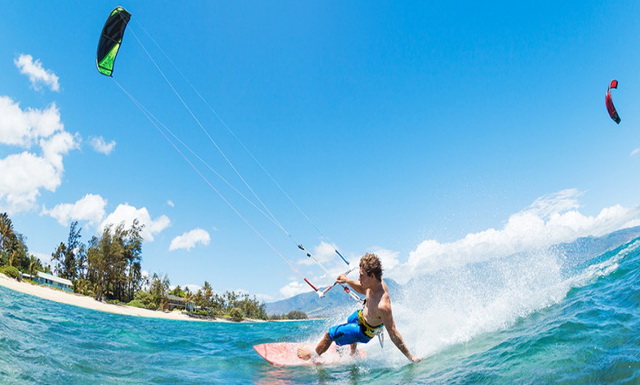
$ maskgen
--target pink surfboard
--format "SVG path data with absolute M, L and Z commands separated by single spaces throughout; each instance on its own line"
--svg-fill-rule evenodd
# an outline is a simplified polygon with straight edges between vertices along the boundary
M 294 366 L 315 365 L 320 364 L 331 365 L 349 363 L 353 363 L 355 359 L 365 357 L 365 352 L 358 350 L 357 357 L 350 356 L 350 347 L 346 346 L 338 350 L 334 344 L 323 354 L 318 358 L 306 361 L 297 357 L 297 348 L 303 348 L 311 351 L 315 349 L 316 343 L 284 342 L 277 342 L 275 343 L 266 343 L 253 346 L 254 350 L 263 358 L 275 366 Z

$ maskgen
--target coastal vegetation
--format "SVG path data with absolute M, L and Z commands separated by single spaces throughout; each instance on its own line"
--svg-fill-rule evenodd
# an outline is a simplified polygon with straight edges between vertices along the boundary
M 260 303 L 255 297 L 250 298 L 249 294 L 239 294 L 233 291 L 225 291 L 225 293 L 220 295 L 212 292 L 210 283 L 205 281 L 202 289 L 192 294 L 187 288 L 185 292 L 185 298 L 192 300 L 200 310 L 198 312 L 212 316 L 218 316 L 227 317 L 235 319 L 242 318 L 267 319 L 267 315 L 264 307 L 264 303 Z
M 169 294 L 183 299 L 185 303 L 192 302 L 198 313 L 210 316 L 225 316 L 235 319 L 251 318 L 266 319 L 267 315 L 264 311 L 264 305 L 246 295 L 240 295 L 234 292 L 226 292 L 222 295 L 215 294 L 210 284 L 205 281 L 203 287 L 196 292 L 191 292 L 188 288 L 184 290 L 179 286 L 170 291 L 170 281 L 167 275 L 161 277 L 155 273 L 150 277 L 143 275 L 141 263 L 142 257 L 142 240 L 141 233 L 143 226 L 136 219 L 127 230 L 122 223 L 117 226 L 106 226 L 100 236 L 93 236 L 86 247 L 80 240 L 81 230 L 76 222 L 71 223 L 67 243 L 61 242 L 53 254 L 54 270 L 58 276 L 71 280 L 74 284 L 74 290 L 82 294 L 93 296 L 98 300 L 105 300 L 116 303 L 154 310 L 169 310 Z
M 19 270 L 15 267 L 11 266 L 2 266 L 4 267 L 0 267 L 0 273 L 1 273 L 11 278 L 17 279 L 19 282 L 21 279 L 21 274 Z
M 0 217 L 0 266 L 5 274 L 19 279 L 22 272 L 35 276 L 40 271 L 49 273 L 53 272 L 58 276 L 71 281 L 74 292 L 93 297 L 97 300 L 155 310 L 170 310 L 170 297 L 177 298 L 186 305 L 191 304 L 191 313 L 207 317 L 223 317 L 235 320 L 250 319 L 306 319 L 304 312 L 291 312 L 286 315 L 270 317 L 266 314 L 264 303 L 246 293 L 237 293 L 231 290 L 220 294 L 214 292 L 210 283 L 205 281 L 202 287 L 195 291 L 177 286 L 170 291 L 170 281 L 168 275 L 160 276 L 155 273 L 150 276 L 143 274 L 142 265 L 142 252 L 143 240 L 141 234 L 143 227 L 136 219 L 128 229 L 123 223 L 116 226 L 106 226 L 98 236 L 93 236 L 86 244 L 82 242 L 81 228 L 77 221 L 70 224 L 69 232 L 66 242 L 61 242 L 52 253 L 52 266 L 44 266 L 37 257 L 30 255 L 24 237 L 15 231 L 11 220 L 5 212 Z
M 38 271 L 51 272 L 49 268 L 45 268 L 37 257 L 29 254 L 26 242 L 26 237 L 16 231 L 13 226 L 12 220 L 8 217 L 7 213 L 0 213 L 0 266 L 7 266 L 14 267 L 20 271 L 33 275 Z
M 290 311 L 289 313 L 285 314 L 278 315 L 276 314 L 269 316 L 268 320 L 304 320 L 308 319 L 308 315 L 305 312 L 301 311 Z

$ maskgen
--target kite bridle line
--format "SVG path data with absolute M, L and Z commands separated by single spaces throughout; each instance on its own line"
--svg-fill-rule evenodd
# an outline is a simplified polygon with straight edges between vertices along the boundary
M 277 187 L 289 201 L 306 220 L 328 244 L 334 244 L 319 228 L 309 217 L 256 157 L 228 125 L 180 69 L 144 27 L 142 24 L 134 20 L 134 21 L 142 30 L 183 79 L 209 109 L 227 131 L 241 146 L 267 176 Z M 242 180 L 261 204 L 271 217 L 273 222 L 289 237 L 300 247 L 300 244 L 280 223 L 253 190 L 248 186 L 246 180 L 239 175 Z M 185 102 L 177 93 L 158 65 L 133 30 L 132 33 L 147 55 L 181 101 L 186 106 Z M 198 123 L 207 136 L 214 144 L 219 151 L 221 151 L 219 147 L 205 129 L 198 121 Z M 334 246 L 334 252 L 350 267 L 349 262 Z M 227 157 L 222 154 L 225 159 L 229 162 Z M 238 173 L 235 167 L 231 167 Z
M 252 200 L 247 197 L 208 164 L 181 140 L 158 119 L 152 114 L 119 83 L 111 76 L 119 87 L 132 101 L 152 124 L 179 154 L 210 187 L 241 219 L 246 224 L 284 261 L 321 297 L 337 284 L 336 281 L 322 292 L 313 284 L 253 225 L 239 212 L 207 178 L 200 170 L 178 147 L 160 127 L 160 126 L 193 155 L 199 160 L 217 176 L 277 227 L 288 237 L 304 252 L 318 264 L 325 273 L 330 274 L 326 268 L 314 257 L 302 247 L 284 227 L 245 179 L 209 133 L 181 95 L 176 89 L 138 37 L 132 30 L 133 35 L 180 102 L 216 149 L 262 207 L 258 207 Z M 300 207 L 273 177 L 221 118 L 201 94 L 184 75 L 143 27 L 138 22 L 140 26 L 162 53 L 196 93 L 205 103 L 224 127 L 235 138 L 269 178 L 287 198 L 292 204 L 325 241 L 332 244 L 328 239 L 301 209 Z M 361 302 L 360 298 L 347 287 L 341 284 L 347 294 L 355 300 Z M 338 250 L 333 248 L 337 255 L 349 266 L 351 266 Z M 354 269 L 349 269 L 346 274 L 350 273 Z
M 241 140 L 197 89 L 192 83 L 177 66 L 145 28 L 142 24 L 134 20 L 135 23 L 140 27 L 162 54 L 200 99 L 209 109 L 227 131 L 234 138 L 274 184 L 304 218 L 317 232 L 323 240 L 330 244 L 334 244 L 315 224 L 279 183 Z M 139 43 L 159 70 L 158 66 L 148 53 L 141 41 L 134 35 Z M 349 263 L 335 247 L 334 250 L 341 259 L 349 266 Z M 271 212 L 267 209 L 272 216 Z
M 144 115 L 148 119 L 152 125 L 169 143 L 174 149 L 218 196 L 224 201 L 241 220 L 255 232 L 258 236 L 262 240 L 310 286 L 318 295 L 321 298 L 332 288 L 338 283 L 336 282 L 329 286 L 323 292 L 306 277 L 270 242 L 266 238 L 250 221 L 243 216 L 240 212 L 212 183 L 167 134 L 169 134 L 217 176 L 245 200 L 268 219 L 270 220 L 288 236 L 293 239 L 292 235 L 288 232 L 273 215 L 268 215 L 263 211 L 251 200 L 247 197 L 214 169 L 203 159 L 198 155 L 174 133 L 158 118 L 153 114 L 114 78 L 112 78 L 115 83 L 120 89 Z M 299 243 L 298 248 L 319 265 L 324 272 L 329 275 L 331 274 L 318 259 L 317 259 Z M 347 287 L 341 284 L 345 292 L 353 299 L 359 302 L 363 301 Z M 349 262 L 336 250 L 334 250 L 349 267 Z M 345 274 L 351 273 L 355 268 L 348 270 Z
M 165 133 L 160 127 L 161 126 L 173 136 L 176 136 L 152 114 L 115 79 L 113 79 L 116 84 L 130 99 L 141 111 L 145 116 L 159 132 L 204 181 L 232 210 L 250 228 L 286 263 L 307 283 L 317 292 L 318 290 L 276 247 L 266 239 L 267 238 L 250 223 L 236 208 L 207 178 L 198 168 L 180 149 Z

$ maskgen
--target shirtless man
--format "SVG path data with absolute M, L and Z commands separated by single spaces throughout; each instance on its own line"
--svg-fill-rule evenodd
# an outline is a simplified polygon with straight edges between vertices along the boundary
M 314 352 L 306 349 L 298 349 L 297 354 L 300 359 L 307 360 L 318 357 L 328 350 L 333 341 L 339 346 L 350 344 L 352 354 L 354 354 L 358 342 L 367 343 L 375 336 L 381 333 L 384 325 L 391 340 L 406 357 L 413 362 L 417 362 L 422 359 L 413 356 L 406 346 L 400 333 L 396 328 L 392 314 L 391 303 L 386 285 L 382 279 L 382 267 L 379 259 L 375 254 L 367 253 L 360 259 L 360 273 L 358 282 L 348 279 L 345 274 L 341 274 L 336 280 L 340 284 L 348 283 L 356 292 L 366 295 L 363 309 L 355 312 L 349 317 L 346 323 L 331 327 L 318 344 Z

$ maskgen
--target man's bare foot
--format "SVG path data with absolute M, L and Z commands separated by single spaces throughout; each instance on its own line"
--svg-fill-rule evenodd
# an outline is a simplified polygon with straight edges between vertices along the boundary
M 298 348 L 296 353 L 298 357 L 299 358 L 306 361 L 310 360 L 312 358 L 312 354 L 309 350 L 302 348 Z

